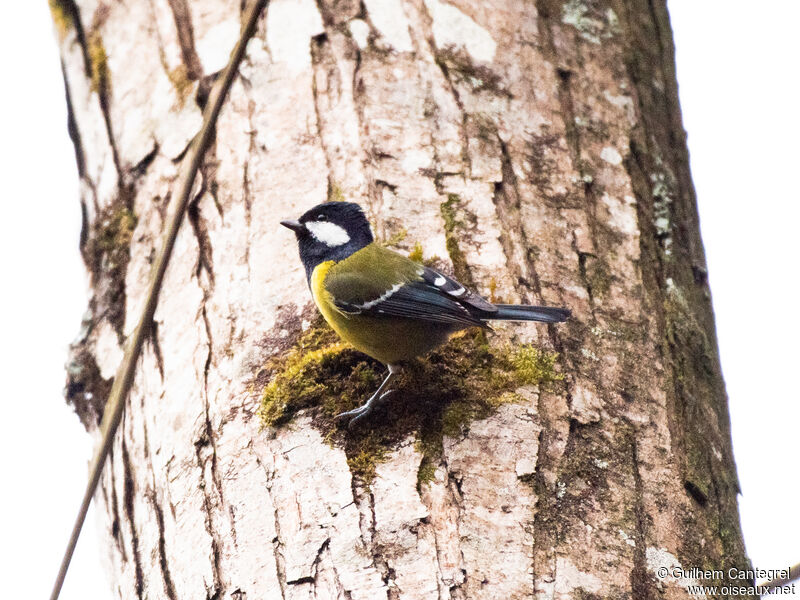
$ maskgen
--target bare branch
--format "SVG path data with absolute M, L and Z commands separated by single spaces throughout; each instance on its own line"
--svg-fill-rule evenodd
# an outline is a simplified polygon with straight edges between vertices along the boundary
M 266 5 L 267 0 L 251 0 L 246 10 L 243 28 L 225 69 L 212 88 L 204 113 L 202 126 L 183 161 L 176 192 L 172 200 L 162 246 L 153 268 L 144 306 L 137 326 L 128 342 L 126 351 L 117 373 L 109 396 L 101 425 L 102 438 L 101 443 L 91 463 L 89 479 L 73 529 L 68 542 L 50 598 L 54 600 L 58 598 L 92 498 L 96 489 L 122 415 L 128 393 L 132 384 L 136 364 L 153 319 L 161 286 L 181 223 L 189 201 L 193 184 L 206 150 L 215 132 L 216 121 L 227 93 L 236 75 L 247 45 L 255 30 L 258 17 Z

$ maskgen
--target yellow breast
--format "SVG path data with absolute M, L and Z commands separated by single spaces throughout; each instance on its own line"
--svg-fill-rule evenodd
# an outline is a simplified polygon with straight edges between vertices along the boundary
M 341 338 L 360 351 L 385 364 L 394 364 L 423 354 L 446 341 L 453 328 L 446 325 L 431 323 L 415 319 L 395 318 L 380 318 L 344 313 L 337 309 L 329 292 L 325 288 L 324 281 L 335 261 L 328 261 L 318 265 L 313 271 L 310 282 L 313 299 L 325 319 Z
M 333 260 L 321 263 L 315 267 L 311 275 L 310 284 L 313 299 L 318 308 L 328 323 L 332 325 L 338 333 L 338 329 L 334 324 L 335 316 L 340 314 L 333 304 L 330 294 L 324 287 L 324 281 L 330 269 L 335 263 Z

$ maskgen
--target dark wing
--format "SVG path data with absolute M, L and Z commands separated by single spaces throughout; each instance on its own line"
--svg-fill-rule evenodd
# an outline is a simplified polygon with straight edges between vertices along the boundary
M 423 267 L 422 279 L 425 283 L 436 288 L 458 302 L 475 308 L 483 312 L 493 313 L 497 311 L 496 307 L 478 295 L 467 289 L 457 281 L 437 271 L 428 267 Z
M 431 322 L 464 327 L 486 325 L 464 305 L 453 299 L 437 288 L 423 281 L 403 282 L 398 283 L 380 293 L 374 293 L 367 297 L 357 291 L 371 286 L 357 275 L 349 275 L 337 279 L 335 286 L 329 286 L 328 290 L 331 294 L 334 305 L 343 313 L 379 317 L 396 317 L 418 319 Z
M 397 317 L 418 319 L 434 323 L 449 324 L 458 328 L 474 326 L 489 327 L 481 320 L 497 310 L 494 306 L 466 289 L 454 280 L 389 250 L 377 249 L 371 251 L 370 264 L 359 264 L 348 259 L 333 267 L 324 284 L 336 308 L 346 314 L 358 314 L 377 317 Z M 380 264 L 382 268 L 376 269 L 374 264 Z M 361 262 L 362 258 L 353 256 Z
M 389 296 L 369 307 L 363 314 L 412 318 L 438 323 L 445 323 L 463 327 L 475 326 L 488 327 L 483 321 L 466 306 L 452 299 L 435 287 L 423 282 L 406 283 Z

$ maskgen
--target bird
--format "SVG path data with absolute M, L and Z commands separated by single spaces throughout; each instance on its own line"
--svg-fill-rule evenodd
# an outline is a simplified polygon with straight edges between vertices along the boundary
M 474 327 L 489 329 L 488 321 L 536 321 L 546 323 L 565 322 L 571 314 L 567 308 L 527 305 L 493 304 L 444 273 L 419 263 L 376 242 L 368 220 L 359 203 L 330 201 L 312 207 L 297 220 L 282 220 L 281 224 L 294 232 L 306 278 L 313 300 L 322 316 L 337 334 L 356 349 L 387 366 L 388 372 L 378 388 L 362 406 L 337 415 L 338 419 L 347 420 L 350 428 L 370 415 L 394 390 L 387 389 L 400 372 L 404 362 L 422 355 L 443 344 L 457 331 Z

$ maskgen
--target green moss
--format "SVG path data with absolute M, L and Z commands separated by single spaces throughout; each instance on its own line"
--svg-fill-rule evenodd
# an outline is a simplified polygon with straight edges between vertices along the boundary
M 467 402 L 460 402 L 456 401 L 448 405 L 443 411 L 441 421 L 441 428 L 442 434 L 451 437 L 461 436 L 470 422 L 486 416 L 490 409 L 489 403 Z
M 66 8 L 61 0 L 49 0 L 48 2 L 54 24 L 60 39 L 64 39 L 69 31 L 74 27 L 74 24 L 72 15 Z
M 99 214 L 87 243 L 85 251 L 87 260 L 93 272 L 106 271 L 113 271 L 126 267 L 129 257 L 129 247 L 137 221 L 136 215 L 125 205 L 116 204 L 109 207 Z
M 110 73 L 108 67 L 107 56 L 103 41 L 99 31 L 95 29 L 89 35 L 87 40 L 88 52 L 91 68 L 91 90 L 105 96 L 110 90 Z
M 509 351 L 509 359 L 514 369 L 515 375 L 520 383 L 534 385 L 564 380 L 564 375 L 554 371 L 557 354 L 543 351 L 530 345 L 525 345 Z
M 130 207 L 133 200 L 131 187 L 122 187 L 117 198 L 97 215 L 88 232 L 86 241 L 82 248 L 83 257 L 95 281 L 94 288 L 99 291 L 95 298 L 99 304 L 96 308 L 96 313 L 105 316 L 111 323 L 122 338 L 125 315 L 125 277 L 130 256 L 130 246 L 137 219 Z
M 368 482 L 373 481 L 377 465 L 385 459 L 389 449 L 381 442 L 380 436 L 370 433 L 361 439 L 357 448 L 354 452 L 349 453 L 347 457 L 347 463 L 352 473 L 363 481 Z
M 420 489 L 422 485 L 429 483 L 434 480 L 435 474 L 436 466 L 432 460 L 426 456 L 424 454 L 418 470 L 418 489 Z
M 319 321 L 304 333 L 286 355 L 268 363 L 264 368 L 272 373 L 271 380 L 262 393 L 259 415 L 264 426 L 277 426 L 287 422 L 301 409 L 317 405 L 328 406 L 334 393 L 344 396 L 357 390 L 366 393 L 372 384 L 377 385 L 378 379 L 375 371 L 360 362 L 358 354 L 341 342 L 336 334 L 323 322 Z M 334 409 L 329 409 L 330 417 L 335 414 Z M 347 376 L 336 376 L 340 373 Z
M 185 64 L 182 63 L 173 69 L 168 71 L 167 74 L 169 80 L 176 92 L 178 98 L 179 106 L 183 106 L 191 94 L 194 85 L 188 76 L 188 70 Z
M 291 354 L 284 370 L 273 379 L 263 392 L 260 416 L 265 426 L 273 426 L 278 424 L 289 415 L 304 407 L 309 406 L 309 402 L 319 395 L 323 387 L 316 372 L 324 370 L 331 359 L 340 353 L 345 345 L 336 343 L 304 353 L 295 351 Z
M 587 283 L 594 298 L 599 298 L 608 293 L 611 283 L 611 275 L 608 268 L 602 260 L 595 258 L 591 260 L 587 260 L 585 267 Z
M 379 241 L 382 246 L 387 247 L 397 246 L 399 244 L 404 241 L 408 234 L 407 229 L 403 228 L 398 231 L 394 233 L 387 238 Z
M 327 200 L 332 201 L 343 202 L 347 200 L 342 189 L 338 183 L 332 180 L 331 179 L 328 186 Z
M 106 253 L 113 255 L 119 252 L 128 252 L 133 232 L 138 220 L 136 216 L 131 210 L 126 207 L 121 207 L 103 215 L 100 221 L 97 238 L 98 249 Z
M 337 335 L 320 319 L 303 333 L 289 352 L 267 364 L 270 379 L 263 389 L 259 414 L 264 425 L 273 427 L 288 424 L 301 409 L 308 409 L 312 422 L 330 443 L 343 447 L 353 473 L 367 483 L 373 478 L 376 465 L 387 457 L 392 448 L 412 435 L 417 438 L 417 447 L 423 456 L 418 477 L 420 485 L 430 481 L 441 458 L 443 436 L 461 436 L 474 420 L 487 417 L 501 405 L 525 400 L 514 391 L 525 385 L 538 385 L 559 381 L 564 377 L 555 371 L 556 355 L 527 346 L 492 348 L 483 331 L 469 331 L 457 336 L 444 346 L 406 365 L 398 378 L 395 395 L 365 421 L 350 431 L 334 418 L 337 414 L 361 405 L 378 386 L 385 370 L 383 366 L 339 342 Z
M 459 207 L 461 203 L 460 197 L 456 194 L 450 193 L 447 197 L 448 199 L 440 205 L 440 209 L 444 224 L 446 247 L 451 260 L 453 264 L 454 273 L 457 278 L 467 285 L 474 287 L 471 276 L 465 256 L 458 243 L 458 235 L 457 230 L 461 223 L 459 216 Z
M 424 255 L 423 248 L 420 242 L 418 240 L 409 254 L 409 258 L 413 261 L 418 263 L 423 264 L 424 259 Z
M 495 277 L 491 277 L 488 285 L 489 295 L 488 300 L 492 303 L 500 303 L 497 294 L 497 281 Z

